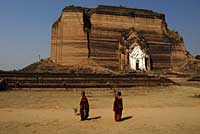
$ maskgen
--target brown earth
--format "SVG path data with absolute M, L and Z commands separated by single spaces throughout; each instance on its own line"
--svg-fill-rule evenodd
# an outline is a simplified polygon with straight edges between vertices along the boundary
M 192 57 L 193 58 L 189 58 L 185 63 L 174 68 L 175 71 L 181 72 L 186 74 L 199 75 L 200 75 L 200 60 L 196 59 Z
M 111 70 L 100 66 L 95 62 L 91 60 L 82 61 L 81 64 L 74 66 L 66 66 L 60 65 L 53 63 L 48 57 L 47 59 L 43 59 L 39 61 L 29 65 L 25 67 L 18 71 L 21 72 L 31 72 L 31 73 L 35 72 L 42 73 L 46 72 L 51 73 L 107 73 L 115 73 Z
M 63 134 L 77 134 L 81 133 L 94 134 L 100 134 L 104 133 L 115 134 L 121 133 L 130 134 L 200 134 L 200 118 L 199 114 L 200 108 L 200 89 L 197 87 L 172 86 L 170 87 L 144 88 L 138 88 L 116 89 L 122 91 L 124 106 L 123 116 L 124 121 L 116 123 L 113 118 L 113 113 L 112 109 L 113 101 L 113 90 L 107 89 L 85 89 L 90 103 L 90 120 L 84 121 L 80 121 L 80 118 L 74 114 L 73 108 L 79 108 L 80 95 L 81 89 L 58 89 L 61 91 L 55 91 L 55 89 L 51 89 L 43 91 L 40 89 L 36 89 L 29 91 L 24 90 L 22 91 L 12 91 L 0 92 L 0 134 L 42 134 L 56 134 L 54 133 Z

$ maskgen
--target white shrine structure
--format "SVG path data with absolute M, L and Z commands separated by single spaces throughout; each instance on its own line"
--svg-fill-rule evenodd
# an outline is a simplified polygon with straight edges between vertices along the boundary
M 151 70 L 150 60 L 150 56 L 148 54 L 147 50 L 147 46 L 144 39 L 141 37 L 139 37 L 137 33 L 134 29 L 130 29 L 130 31 L 129 32 L 122 35 L 119 45 L 119 54 L 120 68 L 121 70 L 136 71 L 147 71 Z
M 133 70 L 137 70 L 146 71 L 146 63 L 145 61 L 146 55 L 141 49 L 139 45 L 138 45 L 134 47 L 131 51 L 129 55 L 129 61 L 130 69 Z

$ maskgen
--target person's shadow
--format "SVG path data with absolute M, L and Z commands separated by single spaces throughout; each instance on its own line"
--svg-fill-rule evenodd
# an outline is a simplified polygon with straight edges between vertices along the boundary
M 101 116 L 96 116 L 98 117 L 90 117 L 85 120 L 96 120 L 101 118 Z
M 134 117 L 132 116 L 128 116 L 121 118 L 121 120 L 119 121 L 123 121 L 128 120 Z

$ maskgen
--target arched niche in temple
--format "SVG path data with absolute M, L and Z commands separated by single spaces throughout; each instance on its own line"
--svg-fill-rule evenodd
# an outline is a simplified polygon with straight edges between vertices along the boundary
M 136 32 L 134 28 L 131 28 L 121 36 L 121 38 L 119 42 L 119 55 L 120 69 L 124 71 L 150 71 L 151 69 L 150 55 L 148 53 L 148 46 L 144 38 Z

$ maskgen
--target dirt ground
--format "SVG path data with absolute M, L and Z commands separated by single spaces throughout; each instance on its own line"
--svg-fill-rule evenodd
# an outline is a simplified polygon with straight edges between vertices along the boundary
M 200 96 L 200 88 L 177 86 L 173 86 L 169 87 L 136 88 L 116 89 L 122 91 L 124 106 L 123 117 L 123 121 L 119 122 L 114 121 L 112 108 L 114 99 L 113 94 L 113 90 L 109 89 L 85 89 L 90 105 L 90 120 L 84 121 L 80 121 L 80 117 L 74 114 L 73 108 L 79 108 L 80 95 L 81 89 L 69 89 L 71 90 L 64 89 L 61 91 L 55 91 L 53 88 L 52 91 L 41 91 L 37 89 L 30 91 L 11 91 L 0 92 L 0 134 L 104 134 L 171 134 L 200 134 Z

